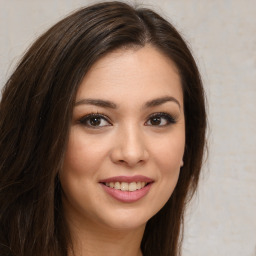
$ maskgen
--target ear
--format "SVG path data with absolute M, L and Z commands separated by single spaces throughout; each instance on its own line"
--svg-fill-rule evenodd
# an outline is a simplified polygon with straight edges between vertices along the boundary
M 184 163 L 182 158 L 180 165 L 180 167 L 183 167 Z

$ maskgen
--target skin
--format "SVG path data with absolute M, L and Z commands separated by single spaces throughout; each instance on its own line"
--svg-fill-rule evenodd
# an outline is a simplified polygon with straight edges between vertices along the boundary
M 70 229 L 76 255 L 96 256 L 101 255 L 123 255 L 128 256 L 141 255 L 140 244 L 147 221 L 160 210 L 170 197 L 178 180 L 185 144 L 185 125 L 183 107 L 183 97 L 180 78 L 177 70 L 173 62 L 159 51 L 150 45 L 135 49 L 122 49 L 112 52 L 96 62 L 84 78 L 78 90 L 76 98 L 68 144 L 64 161 L 63 169 L 60 173 L 60 178 L 63 189 L 63 202 L 65 215 Z M 121 176 L 145 175 L 154 181 L 148 193 L 138 201 L 130 203 L 120 202 L 106 193 L 99 181 L 110 177 Z M 100 106 L 94 102 L 87 102 L 88 98 L 111 102 L 115 107 Z M 173 118 L 175 122 L 169 122 L 165 115 L 158 115 L 155 119 L 151 116 L 162 111 Z M 93 118 L 88 117 L 91 113 L 104 115 L 106 117 L 96 116 L 96 123 Z M 148 102 L 159 98 L 166 99 L 154 104 L 147 104 Z

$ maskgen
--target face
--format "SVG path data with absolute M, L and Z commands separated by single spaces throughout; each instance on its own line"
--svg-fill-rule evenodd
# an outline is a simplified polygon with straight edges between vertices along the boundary
M 79 225 L 92 223 L 110 228 L 121 229 L 132 229 L 144 226 L 147 221 L 161 209 L 170 197 L 177 182 L 184 152 L 185 138 L 185 127 L 183 107 L 183 97 L 180 78 L 176 68 L 172 61 L 150 45 L 137 49 L 119 50 L 107 55 L 94 64 L 83 80 L 77 93 L 69 139 L 64 161 L 63 169 L 60 173 L 60 180 L 62 185 L 64 210 L 68 220 Z

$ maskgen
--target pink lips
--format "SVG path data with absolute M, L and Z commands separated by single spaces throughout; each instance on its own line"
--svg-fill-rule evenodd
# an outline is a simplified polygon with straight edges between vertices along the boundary
M 139 175 L 135 175 L 137 176 L 118 176 L 105 179 L 100 181 L 100 183 L 105 192 L 106 192 L 111 196 L 117 200 L 123 202 L 129 203 L 137 201 L 144 197 L 149 191 L 152 185 L 153 181 L 153 180 L 147 177 Z M 112 188 L 109 187 L 105 185 L 105 183 L 109 183 L 112 182 L 125 182 L 129 183 L 134 182 L 144 182 L 148 183 L 146 186 L 140 189 L 133 191 L 124 191 Z

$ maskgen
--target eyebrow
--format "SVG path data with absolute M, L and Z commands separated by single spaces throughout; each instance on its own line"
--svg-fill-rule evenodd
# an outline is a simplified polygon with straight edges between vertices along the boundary
M 98 99 L 82 99 L 75 103 L 75 106 L 77 106 L 85 104 L 89 105 L 93 105 L 105 108 L 117 109 L 117 105 L 114 103 L 110 101 Z M 144 106 L 146 108 L 158 106 L 163 104 L 167 102 L 172 102 L 176 103 L 181 109 L 181 106 L 178 100 L 175 98 L 171 96 L 165 96 L 163 97 L 157 98 L 146 102 Z
M 84 104 L 93 105 L 106 108 L 116 109 L 117 107 L 118 106 L 114 103 L 106 100 L 94 99 L 83 99 L 75 103 L 75 107 L 76 106 Z
M 181 106 L 178 100 L 175 98 L 171 96 L 164 96 L 166 97 L 162 97 L 151 100 L 145 103 L 145 107 L 153 107 L 158 106 L 167 102 L 172 102 L 176 103 L 179 107 L 180 109 L 181 107 Z

